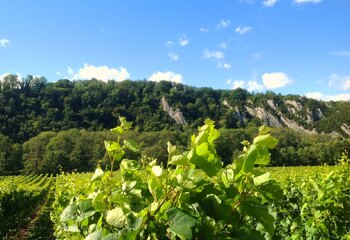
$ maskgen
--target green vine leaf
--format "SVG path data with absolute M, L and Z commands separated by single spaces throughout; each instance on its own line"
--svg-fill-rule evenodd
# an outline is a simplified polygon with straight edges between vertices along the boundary
M 182 239 L 192 239 L 192 230 L 191 228 L 196 225 L 196 221 L 197 222 L 195 218 L 189 215 L 178 208 L 174 207 L 175 208 L 171 208 L 166 211 L 166 215 L 168 216 L 168 221 L 170 230 L 173 234 L 178 236 Z
M 109 211 L 108 212 L 106 218 L 106 222 L 111 225 L 116 227 L 120 228 L 124 226 L 126 221 L 126 218 L 122 209 L 123 208 L 117 207 Z

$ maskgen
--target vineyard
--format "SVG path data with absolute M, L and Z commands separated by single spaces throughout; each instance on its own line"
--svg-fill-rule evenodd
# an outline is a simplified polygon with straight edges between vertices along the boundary
M 48 175 L 40 175 L 36 176 L 33 175 L 29 176 L 23 176 L 5 177 L 0 179 L 0 238 L 6 238 L 12 236 L 20 229 L 27 224 L 31 215 L 35 213 L 38 209 L 45 201 L 50 188 L 53 177 Z
M 46 224 L 52 223 L 41 238 L 37 235 L 36 239 L 48 239 L 47 235 L 54 234 L 56 239 L 86 239 L 90 240 L 127 239 L 350 239 L 350 170 L 348 157 L 344 153 L 337 166 L 266 168 L 270 160 L 269 151 L 277 145 L 277 139 L 270 135 L 268 128 L 262 127 L 259 134 L 252 142 L 244 141 L 243 153 L 231 164 L 224 167 L 215 149 L 215 140 L 220 136 L 212 121 L 208 120 L 199 129 L 198 134 L 191 137 L 191 146 L 183 152 L 169 142 L 167 148 L 169 156 L 167 166 L 158 163 L 156 159 L 145 157 L 133 160 L 123 158 L 126 151 L 139 152 L 136 142 L 126 139 L 121 141 L 119 137 L 127 133 L 132 125 L 121 118 L 121 125 L 111 130 L 118 136 L 118 141 L 105 141 L 105 145 L 110 161 L 109 169 L 97 168 L 94 173 L 62 173 L 54 178 L 47 175 L 33 176 L 4 177 L 0 178 L 0 236 L 4 238 L 13 236 L 30 221 L 31 215 L 41 206 L 48 206 L 48 210 L 40 213 L 50 217 Z

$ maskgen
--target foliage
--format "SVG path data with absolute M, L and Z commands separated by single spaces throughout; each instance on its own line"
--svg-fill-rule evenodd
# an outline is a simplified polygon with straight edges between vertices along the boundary
M 21 146 L 18 144 L 12 144 L 11 140 L 7 137 L 1 134 L 0 135 L 0 175 L 10 174 L 17 171 L 22 168 L 21 161 Z
M 340 163 L 341 167 L 327 167 L 324 172 L 306 170 L 302 171 L 302 174 L 283 176 L 280 171 L 279 175 L 283 182 L 284 196 L 282 203 L 277 207 L 277 218 L 280 219 L 276 227 L 276 236 L 284 236 L 284 239 L 348 239 L 350 230 L 350 182 L 349 159 L 347 154 L 343 154 Z
M 134 122 L 137 131 L 182 130 L 181 126 L 174 124 L 174 120 L 170 118 L 160 105 L 163 95 L 170 105 L 182 112 L 190 128 L 194 129 L 202 124 L 203 119 L 210 118 L 216 121 L 218 127 L 233 128 L 244 127 L 261 120 L 251 117 L 246 107 L 261 107 L 272 112 L 274 116 L 278 117 L 277 110 L 281 113 L 283 117 L 291 119 L 310 130 L 314 128 L 319 132 L 331 133 L 333 131 L 342 132 L 341 128 L 344 123 L 350 125 L 350 104 L 346 102 L 336 102 L 326 103 L 295 95 L 282 96 L 272 92 L 253 94 L 243 89 L 229 90 L 215 90 L 211 88 L 199 88 L 163 81 L 158 83 L 150 81 L 125 81 L 121 82 L 111 81 L 105 82 L 94 79 L 83 81 L 70 81 L 66 79 L 62 79 L 55 82 L 48 82 L 42 77 L 34 77 L 30 75 L 22 79 L 15 75 L 8 74 L 0 86 L 0 134 L 7 136 L 15 143 L 22 143 L 44 131 L 59 131 L 77 128 L 98 131 L 111 128 L 116 124 L 114 120 L 120 116 L 125 116 Z M 293 110 L 287 101 L 297 101 L 301 108 Z M 276 108 L 272 108 L 267 102 L 272 100 Z
M 45 198 L 50 186 L 52 180 L 52 176 L 46 175 L 40 175 L 36 177 L 32 176 L 20 176 L 8 177 L 0 180 L 0 236 L 1 238 L 5 238 L 9 234 L 20 228 L 25 222 L 28 216 L 33 213 L 33 212 Z
M 123 153 L 125 149 L 138 151 L 137 145 L 131 140 L 120 141 L 120 137 L 129 130 L 130 124 L 121 119 L 121 125 L 111 130 L 118 135 L 118 140 L 105 142 L 106 149 L 110 158 L 111 166 L 120 165 L 120 170 L 116 172 L 112 171 L 104 172 L 101 168 L 97 168 L 90 181 L 90 185 L 85 188 L 75 189 L 67 195 L 73 197 L 68 202 L 65 194 L 57 193 L 60 198 L 65 197 L 65 201 L 56 201 L 54 205 L 55 212 L 53 216 L 56 226 L 56 236 L 61 239 L 145 239 L 174 238 L 189 239 L 194 238 L 201 239 L 236 238 L 259 239 L 273 235 L 275 225 L 271 205 L 281 197 L 282 191 L 276 182 L 270 178 L 270 174 L 254 166 L 263 166 L 269 163 L 270 159 L 268 150 L 276 146 L 277 140 L 268 134 L 269 129 L 261 127 L 259 136 L 251 143 L 245 141 L 244 153 L 230 165 L 224 167 L 215 149 L 214 141 L 221 135 L 214 127 L 214 121 L 206 120 L 204 125 L 198 129 L 199 133 L 191 137 L 191 147 L 186 151 L 182 152 L 174 145 L 168 142 L 168 167 L 166 168 L 150 158 L 142 158 L 138 160 L 123 159 Z

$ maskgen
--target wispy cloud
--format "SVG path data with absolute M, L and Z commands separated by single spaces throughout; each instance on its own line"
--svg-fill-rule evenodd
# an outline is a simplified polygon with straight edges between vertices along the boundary
M 207 49 L 204 49 L 203 54 L 204 58 L 209 59 L 223 59 L 224 57 L 224 52 L 220 51 L 211 51 Z
M 222 19 L 217 25 L 217 29 L 222 29 L 227 28 L 230 24 L 230 20 L 224 20 Z
M 10 40 L 6 39 L 0 39 L 0 47 L 4 47 L 4 48 L 8 46 L 10 44 Z
M 323 0 L 294 0 L 294 2 L 298 4 L 309 3 L 315 3 L 316 4 L 321 2 Z
M 231 69 L 231 64 L 229 63 L 225 63 L 219 62 L 217 66 L 217 68 L 222 69 L 228 69 L 226 70 Z
M 350 101 L 350 94 L 346 93 L 339 94 L 335 95 L 330 95 L 324 94 L 320 92 L 311 92 L 304 94 L 306 97 L 315 99 L 319 100 L 330 101 Z
M 67 68 L 67 72 L 69 75 L 73 75 L 74 74 L 74 70 L 69 66 Z
M 202 27 L 200 29 L 201 32 L 208 32 L 210 30 L 208 28 Z
M 185 34 L 183 34 L 183 36 L 179 38 L 178 43 L 179 45 L 183 47 L 184 46 L 186 46 L 189 42 L 189 40 L 187 39 Z
M 95 78 L 99 80 L 105 81 L 112 80 L 122 81 L 127 79 L 131 76 L 130 75 L 126 69 L 122 67 L 118 69 L 114 68 L 110 68 L 106 66 L 95 66 L 87 64 L 84 64 L 84 67 L 79 69 L 78 72 L 73 75 L 73 79 L 90 79 Z M 67 73 L 74 73 L 74 71 L 69 67 L 68 66 Z
M 332 52 L 329 54 L 336 56 L 346 57 L 350 57 L 350 50 L 346 50 L 348 51 L 338 51 Z
M 264 6 L 268 7 L 272 7 L 276 4 L 277 0 L 264 0 L 263 3 Z
M 234 30 L 239 34 L 242 35 L 252 30 L 252 27 L 251 26 L 247 26 L 243 27 L 239 26 Z
M 336 74 L 332 74 L 330 77 L 328 84 L 329 86 L 330 87 L 343 90 L 345 91 L 350 90 L 350 76 L 340 76 Z
M 165 43 L 167 47 L 170 47 L 174 45 L 174 42 L 170 40 Z
M 171 61 L 178 61 L 179 59 L 179 55 L 175 53 L 168 53 L 168 57 L 169 57 Z
M 223 42 L 219 44 L 219 47 L 222 49 L 228 49 L 228 45 L 225 43 Z
M 183 79 L 183 78 L 181 74 L 174 73 L 170 71 L 162 72 L 159 71 L 154 73 L 148 78 L 149 81 L 153 81 L 158 82 L 163 80 L 168 81 L 179 83 L 182 83 Z
M 230 83 L 231 85 L 232 80 L 233 79 L 227 79 L 225 83 L 229 85 Z
M 252 59 L 255 61 L 257 61 L 261 59 L 263 55 L 263 52 L 257 52 L 252 55 Z

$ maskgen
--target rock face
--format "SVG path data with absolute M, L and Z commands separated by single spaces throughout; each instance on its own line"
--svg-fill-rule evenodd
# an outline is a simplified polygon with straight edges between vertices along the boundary
M 247 111 L 251 116 L 259 118 L 263 123 L 265 125 L 276 127 L 281 127 L 283 126 L 278 118 L 267 111 L 261 107 L 252 108 L 248 107 L 246 107 Z
M 296 100 L 286 100 L 285 103 L 292 106 L 294 109 L 294 111 L 298 111 L 302 110 L 302 107 L 300 103 L 295 101 Z
M 342 131 L 349 136 L 350 136 L 350 126 L 348 126 L 345 122 L 341 127 Z
M 235 106 L 234 108 L 227 102 L 227 100 L 224 100 L 222 103 L 223 105 L 231 110 L 233 110 L 234 109 L 235 113 L 235 115 L 234 115 L 237 120 L 241 122 L 246 122 L 247 120 L 247 116 L 245 112 L 241 112 L 238 107 L 239 106 Z
M 264 125 L 267 125 L 273 127 L 281 127 L 286 126 L 296 131 L 309 132 L 317 132 L 313 129 L 312 131 L 306 129 L 293 120 L 288 118 L 281 112 L 273 101 L 274 100 L 267 100 L 267 105 L 276 111 L 277 115 L 272 113 L 265 109 L 261 107 L 246 107 L 247 112 L 253 117 L 260 119 Z M 288 100 L 284 102 L 289 105 L 288 111 L 293 114 L 295 114 L 303 109 L 302 108 L 301 104 L 295 101 Z M 311 124 L 314 120 L 312 112 L 307 109 L 307 113 L 308 112 L 306 121 Z M 319 109 L 316 113 L 317 118 L 325 117 Z
M 175 122 L 181 125 L 187 125 L 187 123 L 182 113 L 179 109 L 177 109 L 174 111 L 173 109 L 168 103 L 164 96 L 163 96 L 161 100 L 161 105 L 163 110 L 168 113 L 169 116 L 175 120 Z

